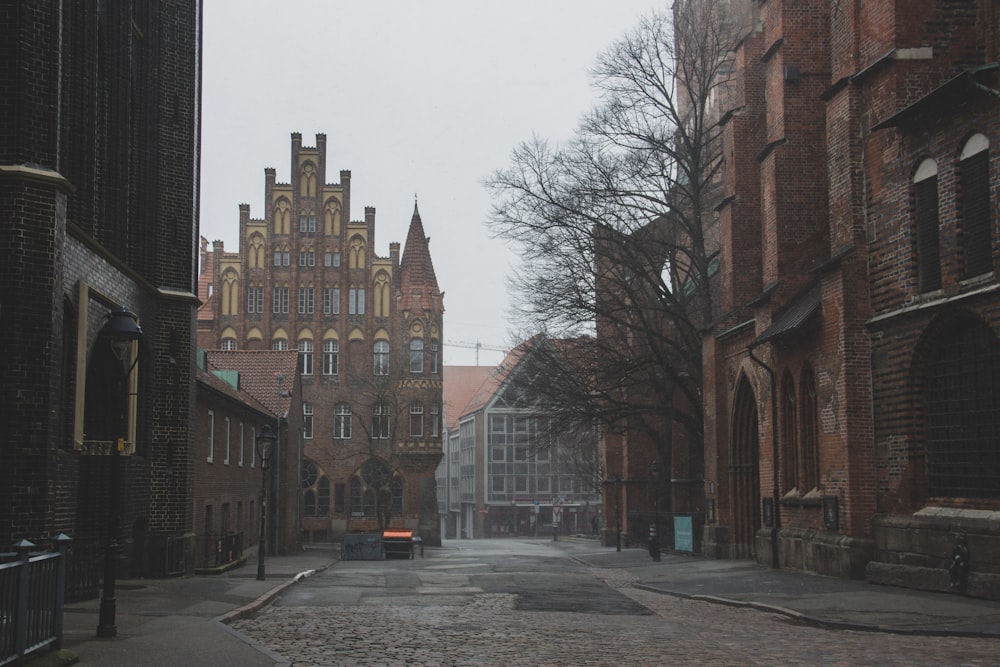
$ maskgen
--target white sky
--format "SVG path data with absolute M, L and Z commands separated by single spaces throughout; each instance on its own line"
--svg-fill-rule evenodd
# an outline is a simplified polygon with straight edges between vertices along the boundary
M 341 169 L 352 170 L 352 219 L 363 219 L 365 206 L 376 206 L 375 253 L 387 257 L 390 241 L 404 244 L 416 193 L 440 288 L 445 292 L 444 364 L 475 365 L 477 350 L 447 344 L 453 342 L 503 347 L 511 345 L 506 278 L 518 261 L 484 226 L 492 202 L 481 181 L 497 169 L 508 166 L 514 146 L 536 134 L 556 143 L 570 137 L 580 117 L 597 101 L 586 74 L 598 55 L 653 8 L 666 8 L 667 0 L 290 0 L 206 0 L 204 4 L 201 236 L 223 241 L 228 252 L 238 251 L 238 204 L 249 203 L 252 218 L 263 218 L 264 167 L 275 167 L 278 182 L 290 182 L 290 133 L 301 132 L 304 146 L 315 146 L 315 134 L 327 134 L 327 181 L 337 183 Z M 497 365 L 504 353 L 480 349 L 478 364 Z

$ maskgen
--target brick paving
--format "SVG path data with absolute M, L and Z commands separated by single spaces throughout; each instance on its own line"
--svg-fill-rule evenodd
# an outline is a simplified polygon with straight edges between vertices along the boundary
M 595 568 L 581 572 L 581 577 L 596 577 L 654 613 L 650 615 L 606 614 L 518 610 L 516 593 L 472 592 L 456 595 L 452 586 L 446 594 L 364 597 L 355 603 L 317 606 L 271 605 L 253 617 L 236 622 L 232 627 L 287 660 L 293 667 L 477 665 L 523 666 L 610 665 L 905 665 L 913 667 L 950 665 L 996 665 L 1000 640 L 969 637 L 934 637 L 824 629 L 799 625 L 780 615 L 680 598 L 631 587 L 635 576 L 623 569 Z M 440 572 L 433 574 L 434 584 L 447 586 Z M 424 590 L 434 588 L 427 579 Z

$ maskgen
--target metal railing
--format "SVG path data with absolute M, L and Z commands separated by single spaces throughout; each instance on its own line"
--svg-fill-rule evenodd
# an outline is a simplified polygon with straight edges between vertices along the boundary
M 44 647 L 61 648 L 63 629 L 64 594 L 66 585 L 66 559 L 70 538 L 61 534 L 54 539 L 56 552 L 36 552 L 34 543 L 23 540 L 14 545 L 16 552 L 0 554 L 0 559 L 9 561 L 0 563 L 0 665 L 9 664 Z
M 210 564 L 216 567 L 224 565 L 240 559 L 242 556 L 244 534 L 240 532 L 221 535 L 214 538 L 214 546 L 213 550 L 214 562 Z

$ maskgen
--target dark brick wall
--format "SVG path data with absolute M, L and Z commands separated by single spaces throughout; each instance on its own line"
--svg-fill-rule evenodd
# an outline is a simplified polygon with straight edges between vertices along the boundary
M 200 57 L 199 4 L 177 0 L 152 3 L 61 2 L 42 0 L 30 3 L 4 2 L 0 10 L 0 245 L 6 259 L 0 270 L 0 317 L 7 333 L 0 345 L 5 380 L 0 391 L 5 413 L 0 433 L 0 502 L 12 510 L 0 526 L 0 544 L 21 538 L 38 539 L 64 531 L 92 550 L 104 536 L 107 513 L 107 459 L 77 453 L 74 441 L 74 415 L 84 408 L 76 404 L 77 362 L 86 363 L 106 313 L 113 304 L 123 304 L 138 314 L 145 336 L 140 353 L 137 454 L 125 460 L 121 532 L 128 539 L 135 524 L 147 525 L 151 531 L 180 536 L 191 528 L 191 440 L 194 397 L 194 317 Z M 105 400 L 108 388 L 91 388 L 86 401 Z M 80 282 L 91 286 L 89 301 L 80 303 Z M 77 316 L 86 307 L 89 316 L 83 330 L 78 330 Z

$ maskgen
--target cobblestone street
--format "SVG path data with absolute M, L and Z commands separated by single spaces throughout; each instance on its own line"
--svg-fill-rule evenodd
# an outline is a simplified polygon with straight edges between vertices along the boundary
M 608 583 L 606 597 L 616 597 L 615 590 L 638 605 L 620 605 L 606 613 L 523 609 L 518 591 L 496 592 L 481 584 L 499 577 L 517 587 L 533 576 L 565 576 L 571 560 L 540 563 L 522 557 L 503 573 L 487 573 L 488 559 L 463 559 L 448 565 L 403 561 L 410 570 L 395 574 L 374 570 L 389 563 L 357 565 L 342 562 L 327 572 L 340 580 L 333 588 L 346 590 L 349 579 L 366 572 L 365 590 L 379 592 L 377 596 L 338 597 L 336 604 L 308 604 L 309 597 L 322 594 L 321 589 L 303 593 L 300 603 L 271 605 L 256 616 L 234 624 L 235 629 L 270 649 L 296 667 L 358 665 L 649 665 L 899 665 L 937 667 L 944 665 L 995 665 L 1000 641 L 986 638 L 920 636 L 824 629 L 800 625 L 781 615 L 674 597 L 632 587 L 626 570 L 582 567 L 573 573 L 581 586 Z M 398 588 L 390 582 L 397 577 L 417 583 Z

